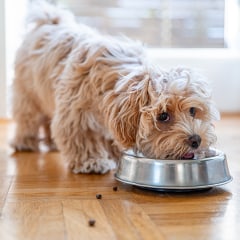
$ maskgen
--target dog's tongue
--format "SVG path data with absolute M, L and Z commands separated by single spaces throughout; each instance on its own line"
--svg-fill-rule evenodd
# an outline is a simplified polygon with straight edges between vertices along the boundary
M 193 159 L 194 157 L 194 153 L 190 152 L 185 154 L 184 154 L 182 158 L 185 159 Z

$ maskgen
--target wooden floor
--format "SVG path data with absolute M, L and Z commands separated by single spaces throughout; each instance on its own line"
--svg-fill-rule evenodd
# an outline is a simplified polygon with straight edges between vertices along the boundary
M 234 179 L 231 183 L 204 192 L 186 193 L 163 193 L 146 191 L 118 183 L 114 178 L 114 171 L 103 176 L 95 175 L 75 175 L 69 172 L 65 163 L 61 161 L 58 153 L 20 153 L 12 155 L 7 143 L 7 139 L 12 130 L 8 121 L 0 121 L 0 240 L 40 240 L 105 239 L 127 239 L 131 240 L 138 239 L 197 240 L 201 239 L 218 240 L 232 240 L 239 239 L 240 231 L 240 116 L 226 116 L 215 125 L 218 136 L 218 148 L 226 152 L 231 173 Z M 89 219 L 95 219 L 95 226 L 89 226 Z M 101 194 L 103 199 L 96 199 L 96 194 Z M 114 186 L 118 186 L 118 191 L 113 190 Z

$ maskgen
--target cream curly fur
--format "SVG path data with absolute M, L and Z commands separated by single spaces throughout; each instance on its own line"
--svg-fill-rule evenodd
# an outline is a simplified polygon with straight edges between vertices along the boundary
M 15 78 L 13 88 L 13 117 L 16 123 L 16 133 L 11 145 L 17 150 L 39 150 L 39 130 L 42 126 L 45 133 L 45 143 L 52 149 L 56 144 L 64 159 L 69 162 L 74 173 L 87 173 L 91 172 L 104 173 L 111 169 L 115 166 L 114 161 L 118 160 L 122 151 L 131 148 L 149 157 L 167 159 L 173 158 L 180 159 L 187 153 L 197 153 L 205 151 L 216 141 L 212 120 L 218 118 L 218 113 L 212 105 L 211 96 L 208 85 L 201 76 L 189 69 L 183 68 L 176 68 L 166 72 L 149 63 L 142 44 L 123 37 L 117 38 L 102 35 L 96 31 L 84 25 L 76 23 L 71 13 L 48 4 L 44 3 L 34 6 L 29 17 L 30 28 L 16 56 L 15 71 Z M 201 140 L 198 147 L 189 142 L 190 137 L 198 135 Z M 165 122 L 158 118 L 163 113 L 168 113 L 168 118 Z M 189 110 L 194 109 L 194 116 Z

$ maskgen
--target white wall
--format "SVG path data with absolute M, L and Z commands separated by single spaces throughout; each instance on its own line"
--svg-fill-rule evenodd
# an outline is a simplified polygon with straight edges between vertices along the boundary
M 235 51 L 224 49 L 151 49 L 149 52 L 149 56 L 155 60 L 153 61 L 157 63 L 163 68 L 168 69 L 175 66 L 185 66 L 194 68 L 202 73 L 206 76 L 210 83 L 213 89 L 213 97 L 220 111 L 225 112 L 240 112 L 240 52 L 235 50 Z
M 4 0 L 0 0 L 0 117 L 6 116 L 6 73 L 6 64 L 5 45 L 5 10 L 4 12 L 5 7 Z
M 6 43 L 5 41 L 6 51 L 6 56 L 5 60 L 6 64 L 5 85 L 5 111 L 2 113 L 0 110 L 0 117 L 2 116 L 7 117 L 5 116 L 10 116 L 10 105 L 11 88 L 12 82 L 14 75 L 13 69 L 16 51 L 21 43 L 23 36 L 25 32 L 25 20 L 28 0 L 0 0 L 0 1 L 5 2 L 5 35 Z M 0 88 L 0 95 L 2 90 Z M 2 101 L 2 94 L 1 99 Z

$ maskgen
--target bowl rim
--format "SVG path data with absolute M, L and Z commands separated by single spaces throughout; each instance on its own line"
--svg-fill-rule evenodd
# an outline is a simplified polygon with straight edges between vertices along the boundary
M 215 151 L 216 154 L 213 156 L 203 158 L 199 159 L 159 159 L 149 158 L 142 155 L 137 155 L 130 149 L 123 152 L 123 155 L 133 158 L 133 159 L 142 161 L 150 164 L 154 162 L 155 163 L 175 164 L 188 163 L 188 164 L 192 163 L 196 163 L 219 159 L 226 158 L 226 154 L 222 151 L 218 149 L 212 148 L 210 149 L 214 151 Z M 122 158 L 123 160 L 123 157 Z

